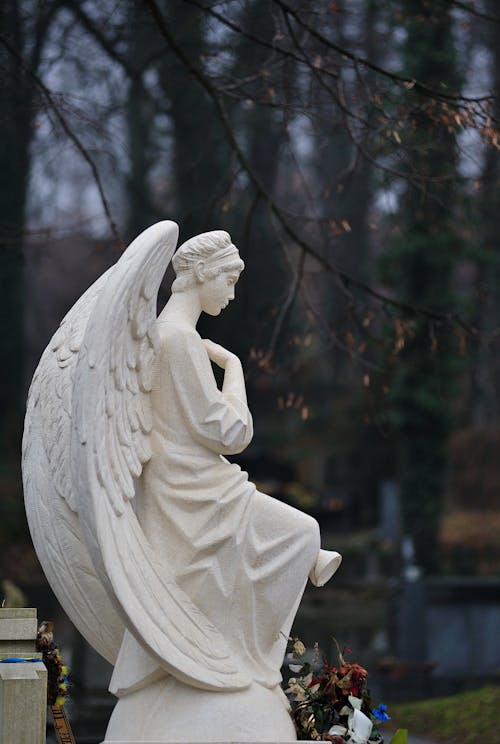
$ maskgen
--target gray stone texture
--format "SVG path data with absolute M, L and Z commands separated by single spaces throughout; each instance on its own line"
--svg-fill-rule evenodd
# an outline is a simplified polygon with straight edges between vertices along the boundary
M 20 663 L 0 663 L 0 744 L 44 744 L 46 720 L 47 672 L 44 664 L 39 661 Z M 32 608 L 24 609 L 0 608 L 0 660 L 11 657 L 25 657 L 41 659 L 41 654 L 35 652 L 34 642 L 36 637 L 37 627 L 36 610 Z

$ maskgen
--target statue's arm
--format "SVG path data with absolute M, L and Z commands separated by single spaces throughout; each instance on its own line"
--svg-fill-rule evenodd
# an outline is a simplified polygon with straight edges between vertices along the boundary
M 219 454 L 235 454 L 244 450 L 252 439 L 253 433 L 252 417 L 248 409 L 243 373 L 239 359 L 234 355 L 213 342 L 202 342 L 197 334 L 188 334 L 183 332 L 170 339 L 164 358 L 169 366 L 177 396 L 182 408 L 183 415 L 194 438 L 198 441 Z M 222 390 L 218 390 L 210 363 L 209 357 L 216 363 L 223 367 L 225 372 Z
M 241 362 L 236 355 L 210 340 L 204 338 L 203 343 L 210 359 L 224 370 L 224 379 L 222 389 L 222 394 L 228 398 L 235 398 L 247 409 L 247 403 L 246 390 Z

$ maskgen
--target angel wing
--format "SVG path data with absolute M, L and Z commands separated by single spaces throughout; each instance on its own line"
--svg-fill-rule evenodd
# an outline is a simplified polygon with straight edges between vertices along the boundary
M 47 577 L 59 601 L 72 621 L 89 643 L 107 660 L 114 664 L 125 628 L 95 571 L 83 538 L 77 512 L 77 494 L 72 484 L 70 456 L 72 417 L 72 391 L 77 358 L 90 312 L 109 275 L 109 270 L 93 284 L 68 313 L 43 354 L 33 379 L 29 392 L 23 442 L 23 475 L 26 512 L 35 549 Z
M 91 311 L 78 360 L 74 386 L 72 456 L 72 480 L 78 484 L 80 524 L 96 571 L 125 626 L 165 669 L 181 680 L 205 689 L 238 689 L 250 685 L 249 675 L 238 669 L 223 637 L 175 582 L 173 575 L 165 575 L 165 568 L 159 566 L 134 510 L 135 485 L 150 454 L 148 437 L 152 424 L 149 393 L 151 389 L 153 366 L 158 340 L 156 326 L 156 302 L 159 285 L 175 248 L 178 231 L 176 224 L 166 221 L 152 226 L 134 241 L 111 272 Z

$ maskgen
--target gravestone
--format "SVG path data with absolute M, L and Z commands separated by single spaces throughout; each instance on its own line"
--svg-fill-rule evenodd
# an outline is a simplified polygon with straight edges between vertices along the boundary
M 37 623 L 36 610 L 32 608 L 0 608 L 0 744 L 44 744 L 46 735 L 47 671 L 41 660 L 41 654 L 35 651 L 35 640 L 37 632 Z M 24 659 L 32 659 L 35 661 L 21 661 Z
M 436 662 L 435 674 L 441 678 L 456 678 L 497 679 L 500 672 L 500 581 L 495 577 L 431 577 L 426 581 L 427 601 L 426 623 L 428 632 L 428 656 Z
M 384 480 L 381 485 L 380 492 L 380 527 L 381 537 L 384 541 L 397 542 L 401 537 L 401 515 L 400 492 L 399 484 L 393 480 Z

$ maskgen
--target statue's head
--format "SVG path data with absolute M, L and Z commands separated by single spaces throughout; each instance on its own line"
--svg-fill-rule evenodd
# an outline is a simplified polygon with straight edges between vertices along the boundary
M 173 257 L 172 263 L 176 274 L 176 278 L 172 286 L 172 292 L 180 292 L 188 290 L 196 290 L 200 298 L 202 310 L 211 315 L 218 315 L 221 311 L 234 297 L 234 287 L 244 266 L 243 262 L 236 247 L 232 243 L 229 234 L 224 231 L 218 230 L 200 234 L 190 239 L 181 245 Z

